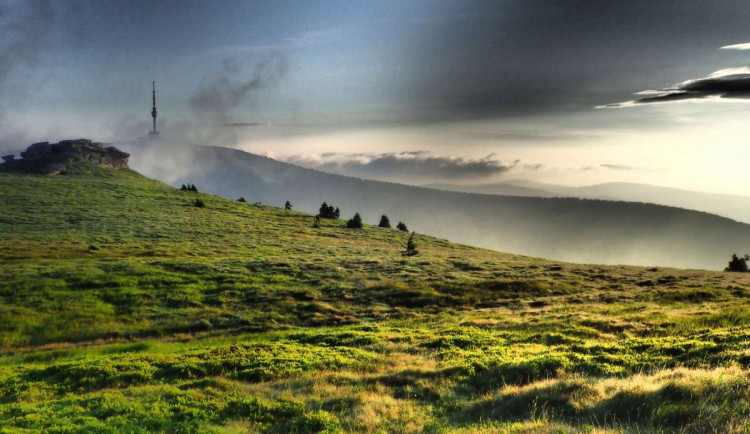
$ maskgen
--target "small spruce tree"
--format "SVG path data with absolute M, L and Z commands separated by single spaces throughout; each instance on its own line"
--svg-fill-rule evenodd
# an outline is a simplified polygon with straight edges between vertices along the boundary
M 322 218 L 330 218 L 329 215 L 329 207 L 327 203 L 323 202 L 319 209 L 319 213 L 318 215 Z
M 340 211 L 336 206 L 335 210 L 333 205 L 329 205 L 324 201 L 319 210 L 319 214 L 318 214 L 321 218 L 332 219 L 338 219 L 340 215 Z
M 203 208 L 205 207 L 205 203 L 200 199 L 196 199 L 194 202 L 194 206 L 199 208 Z
M 246 199 L 243 197 L 239 197 L 241 198 L 237 199 L 237 201 L 242 203 L 246 203 Z
M 745 255 L 741 257 L 736 254 L 733 254 L 731 259 L 728 264 L 724 271 L 733 272 L 748 272 L 748 260 L 750 260 L 750 255 Z
M 397 225 L 397 229 L 401 231 L 408 232 L 408 228 L 407 227 L 403 222 L 399 222 Z
M 312 228 L 319 228 L 320 226 L 320 216 L 316 215 L 313 222 Z
M 391 228 L 390 220 L 389 219 L 386 215 L 382 215 L 379 223 L 378 226 L 382 228 Z
M 288 211 L 292 210 L 292 206 L 290 202 L 288 201 L 286 201 L 284 207 L 286 211 Z
M 414 239 L 415 235 L 415 232 L 412 232 L 409 237 L 407 241 L 406 250 L 401 254 L 404 256 L 415 256 L 419 254 L 419 252 L 416 247 L 416 243 Z
M 355 213 L 355 214 L 352 218 L 347 221 L 347 228 L 358 229 L 364 228 L 363 227 L 363 225 L 361 217 L 359 213 Z

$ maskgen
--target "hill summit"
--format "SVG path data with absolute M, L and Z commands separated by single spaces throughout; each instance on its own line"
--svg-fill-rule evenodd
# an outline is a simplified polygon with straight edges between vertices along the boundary
M 119 169 L 128 168 L 128 159 L 130 155 L 112 146 L 108 147 L 101 143 L 85 139 L 78 139 L 74 140 L 64 140 L 57 143 L 42 142 L 31 144 L 21 155 L 22 159 L 16 159 L 14 155 L 3 156 L 4 163 L 0 164 L 0 170 L 39 173 L 55 175 L 65 171 L 68 164 L 72 162 L 87 162 L 101 167 Z

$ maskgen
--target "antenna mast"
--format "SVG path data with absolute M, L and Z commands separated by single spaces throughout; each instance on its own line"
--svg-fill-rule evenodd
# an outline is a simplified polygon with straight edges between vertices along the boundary
M 157 110 L 156 107 L 156 99 L 155 82 L 152 82 L 152 98 L 153 102 L 151 114 L 153 119 L 153 128 L 152 132 L 157 134 L 156 125 Z
M 152 84 L 152 108 L 151 113 L 153 124 L 152 130 L 149 134 L 149 138 L 154 139 L 158 137 L 159 133 L 157 130 L 156 126 L 157 110 L 156 105 L 156 101 L 155 80 Z

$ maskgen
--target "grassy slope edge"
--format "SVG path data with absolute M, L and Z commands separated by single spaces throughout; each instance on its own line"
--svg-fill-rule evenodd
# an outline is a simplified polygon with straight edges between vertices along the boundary
M 697 271 L 565 264 L 483 250 L 418 235 L 419 257 L 402 257 L 406 233 L 369 226 L 362 230 L 346 230 L 344 221 L 323 220 L 321 228 L 313 229 L 310 215 L 177 190 L 128 170 L 118 171 L 81 165 L 58 177 L 0 174 L 0 431 L 97 432 L 391 431 L 604 432 L 748 432 L 750 411 L 748 365 L 750 361 L 750 280 L 745 275 Z M 192 206 L 196 197 L 205 201 L 205 209 Z

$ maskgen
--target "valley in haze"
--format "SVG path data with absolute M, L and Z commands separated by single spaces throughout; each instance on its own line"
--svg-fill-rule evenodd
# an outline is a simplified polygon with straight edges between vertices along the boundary
M 543 198 L 461 193 L 367 180 L 320 172 L 237 150 L 217 147 L 155 145 L 141 144 L 122 147 L 133 152 L 132 166 L 143 173 L 176 186 L 193 182 L 204 191 L 230 198 L 244 197 L 248 201 L 281 206 L 287 199 L 300 211 L 316 212 L 323 201 L 340 206 L 343 217 L 349 218 L 358 211 L 367 222 L 375 224 L 382 214 L 386 214 L 394 221 L 404 221 L 410 229 L 454 241 L 496 250 L 574 262 L 665 266 L 705 269 L 723 269 L 732 253 L 744 253 L 750 245 L 750 225 L 702 212 L 651 204 L 562 197 Z

